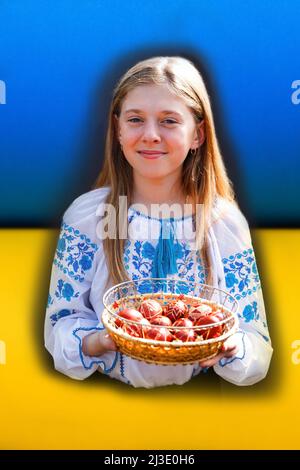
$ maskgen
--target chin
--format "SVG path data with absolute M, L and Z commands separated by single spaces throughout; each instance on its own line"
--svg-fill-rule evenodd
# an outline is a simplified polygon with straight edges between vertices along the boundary
M 154 179 L 152 180 L 164 178 L 170 174 L 165 172 L 159 171 L 147 171 L 146 172 L 144 168 L 143 171 L 136 170 L 138 174 L 142 176 L 143 178 Z

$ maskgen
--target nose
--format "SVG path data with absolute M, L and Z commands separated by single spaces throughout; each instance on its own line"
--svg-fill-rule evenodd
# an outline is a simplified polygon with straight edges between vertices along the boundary
M 147 121 L 149 122 L 145 122 L 145 124 L 143 128 L 143 133 L 142 140 L 146 142 L 147 141 L 160 141 L 161 139 L 159 129 L 155 123 L 151 121 Z

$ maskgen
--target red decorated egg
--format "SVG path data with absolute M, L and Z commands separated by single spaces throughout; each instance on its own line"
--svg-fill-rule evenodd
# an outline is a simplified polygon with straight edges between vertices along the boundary
M 220 321 L 225 319 L 226 317 L 225 313 L 223 312 L 219 309 L 218 308 L 215 312 L 214 310 L 214 316 L 216 316 Z
M 189 318 L 193 321 L 195 321 L 199 319 L 200 317 L 208 315 L 212 313 L 212 309 L 209 305 L 205 304 L 200 304 L 191 308 L 189 312 Z
M 172 326 L 181 327 L 187 327 L 179 330 L 175 329 L 173 331 L 173 335 L 178 339 L 185 342 L 190 341 L 195 341 L 197 335 L 194 330 L 190 328 L 193 327 L 193 322 L 187 318 L 180 318 L 174 322 Z
M 209 327 L 211 328 L 200 329 L 196 329 L 197 334 L 203 336 L 203 339 L 209 339 L 217 337 L 221 335 L 223 331 L 223 325 L 217 325 L 215 327 L 213 326 Z M 220 320 L 217 315 L 212 314 L 201 317 L 196 321 L 195 326 L 204 326 L 216 323 L 218 323 Z
M 142 319 L 143 317 L 143 316 L 138 310 L 131 308 L 124 308 L 124 309 L 118 312 L 118 316 L 124 318 L 128 320 L 134 321 L 138 321 Z M 117 319 L 116 323 L 118 321 Z
M 166 341 L 171 342 L 173 339 L 173 337 L 167 328 L 164 327 L 158 328 L 153 327 L 146 332 L 146 337 L 149 339 L 160 341 Z
M 143 318 L 139 321 L 139 325 L 123 324 L 123 328 L 126 332 L 132 336 L 137 337 L 146 337 L 147 331 L 151 325 L 149 321 L 147 319 Z
M 171 320 L 167 317 L 165 316 L 159 315 L 157 316 L 151 320 L 150 321 L 151 324 L 156 325 L 165 326 L 167 327 L 172 325 L 172 324 Z
M 123 328 L 124 322 L 123 320 L 122 322 L 122 318 L 127 320 L 139 322 L 144 319 L 144 318 L 140 312 L 132 308 L 125 308 L 119 312 L 118 313 L 119 319 L 118 317 L 115 321 L 115 325 L 118 327 Z M 132 331 L 136 330 L 136 326 L 134 325 L 129 325 L 133 328 Z
M 176 301 L 172 301 L 167 305 L 165 306 L 164 311 L 164 315 L 168 317 L 171 321 L 172 323 L 179 319 L 179 318 L 184 317 L 188 314 L 188 308 L 186 304 L 181 300 L 174 300 Z
M 186 318 L 180 318 L 174 322 L 172 326 L 180 327 L 184 327 L 189 328 L 193 327 L 193 323 L 190 319 Z
M 157 301 L 153 299 L 147 299 L 142 302 L 139 308 L 140 313 L 148 320 L 150 321 L 156 317 L 157 316 L 162 314 L 162 308 L 158 301 Z

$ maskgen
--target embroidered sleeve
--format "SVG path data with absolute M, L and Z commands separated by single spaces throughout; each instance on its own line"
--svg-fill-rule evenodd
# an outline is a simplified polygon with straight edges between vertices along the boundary
M 219 286 L 235 297 L 239 304 L 238 314 L 240 327 L 236 337 L 238 345 L 238 353 L 234 358 L 222 359 L 214 368 L 216 372 L 227 380 L 239 385 L 249 385 L 263 379 L 267 373 L 272 354 L 272 350 L 267 323 L 264 303 L 260 280 L 248 225 L 242 213 L 236 208 L 232 208 L 226 217 L 218 221 L 218 225 L 215 230 L 218 242 L 219 262 Z
M 262 297 L 261 285 L 253 249 L 252 247 L 224 258 L 222 260 L 224 272 L 226 289 L 230 294 L 234 296 L 239 303 L 239 309 L 238 316 L 243 323 L 251 324 L 251 327 L 256 329 L 266 341 L 270 341 L 266 320 L 264 304 Z
M 106 353 L 100 357 L 93 357 L 85 356 L 82 351 L 82 340 L 85 335 L 104 329 L 91 305 L 89 298 L 92 281 L 95 274 L 96 264 L 95 260 L 99 247 L 87 234 L 88 230 L 88 225 L 79 228 L 69 224 L 64 220 L 62 224 L 53 263 L 45 322 L 45 346 L 53 357 L 56 369 L 73 378 L 81 380 L 89 376 L 100 366 L 105 374 L 111 372 L 115 366 L 117 359 L 117 353 L 113 352 Z

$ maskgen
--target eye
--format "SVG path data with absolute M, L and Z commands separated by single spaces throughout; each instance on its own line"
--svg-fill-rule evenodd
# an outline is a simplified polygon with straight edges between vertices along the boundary
M 127 120 L 129 121 L 127 122 L 135 122 L 140 120 L 140 118 L 131 118 Z
M 168 125 L 173 124 L 177 124 L 177 122 L 171 119 L 166 119 L 161 122 L 164 122 L 168 124 Z M 141 119 L 136 117 L 134 118 L 132 118 L 128 119 L 128 122 L 136 123 L 140 121 L 141 121 Z
M 175 121 L 171 119 L 165 119 L 164 122 L 167 122 L 168 120 L 168 124 L 176 124 L 176 121 Z

